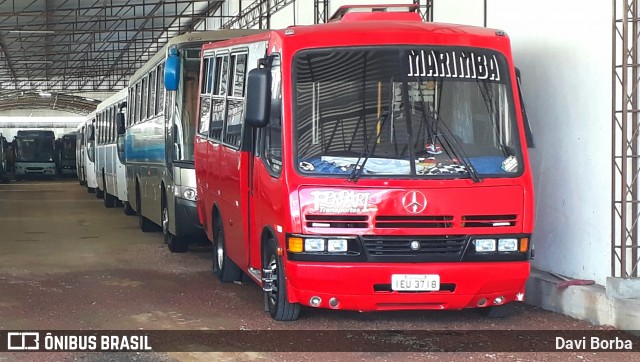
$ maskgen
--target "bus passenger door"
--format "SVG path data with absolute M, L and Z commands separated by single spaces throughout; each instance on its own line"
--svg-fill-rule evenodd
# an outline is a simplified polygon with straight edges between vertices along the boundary
M 291 217 L 288 208 L 289 196 L 285 189 L 282 174 L 283 165 L 282 138 L 282 98 L 280 57 L 274 57 L 271 66 L 272 85 L 270 121 L 268 125 L 254 132 L 257 138 L 254 142 L 254 154 L 252 155 L 251 180 L 249 193 L 251 205 L 249 209 L 251 232 L 250 243 L 250 267 L 256 270 L 262 270 L 261 239 L 263 227 L 270 227 L 276 239 L 280 238 L 283 216 L 287 219 Z
M 238 53 L 234 52 L 227 56 L 228 64 L 224 60 L 222 68 L 219 94 L 224 95 L 225 116 L 223 120 L 222 144 L 219 148 L 219 157 L 217 185 L 222 213 L 225 246 L 229 257 L 242 269 L 246 269 L 248 260 L 248 238 L 247 233 L 248 229 L 246 211 L 248 206 L 247 191 L 248 180 L 247 175 L 248 165 L 247 167 L 248 154 L 241 149 L 243 125 L 244 93 L 244 79 L 246 74 L 247 52 Z

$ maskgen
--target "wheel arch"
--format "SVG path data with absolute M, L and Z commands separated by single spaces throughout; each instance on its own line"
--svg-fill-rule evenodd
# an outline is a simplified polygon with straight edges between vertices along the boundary
M 269 245 L 268 244 L 270 239 L 274 239 L 276 243 L 276 249 L 279 245 L 278 239 L 275 230 L 270 226 L 268 225 L 263 228 L 260 239 L 261 261 L 263 269 L 266 261 L 266 257 L 268 250 Z

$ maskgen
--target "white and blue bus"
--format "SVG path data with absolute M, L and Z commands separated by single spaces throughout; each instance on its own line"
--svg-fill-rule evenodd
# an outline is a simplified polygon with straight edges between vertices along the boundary
M 18 180 L 28 177 L 37 177 L 54 178 L 56 173 L 55 138 L 54 132 L 50 130 L 18 130 L 16 137 L 17 144 L 14 176 Z
M 96 193 L 97 185 L 95 162 L 95 123 L 96 113 L 95 111 L 87 115 L 86 119 L 77 127 L 77 136 L 76 157 L 78 177 L 81 185 L 86 185 L 88 193 Z
M 96 111 L 96 175 L 98 187 L 97 195 L 104 198 L 104 206 L 110 208 L 124 204 L 126 214 L 133 214 L 127 199 L 125 155 L 124 142 L 125 118 L 127 103 L 127 89 L 125 88 L 105 100 L 98 105 Z
M 180 35 L 173 38 L 130 79 L 128 91 L 128 112 L 125 145 L 128 200 L 138 215 L 141 230 L 145 232 L 161 227 L 164 235 L 164 241 L 172 252 L 186 252 L 190 239 L 203 238 L 203 231 L 198 219 L 196 204 L 197 192 L 194 165 L 194 142 L 196 119 L 201 45 L 255 33 L 260 30 L 217 30 Z M 180 61 L 177 74 L 170 75 L 178 81 L 174 90 L 165 91 L 164 78 L 164 64 L 170 54 L 172 61 Z

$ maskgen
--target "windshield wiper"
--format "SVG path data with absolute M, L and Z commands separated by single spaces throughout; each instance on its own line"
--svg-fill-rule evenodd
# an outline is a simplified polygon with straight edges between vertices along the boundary
M 435 139 L 429 140 L 435 144 L 435 142 L 438 137 L 442 138 L 447 146 L 447 153 L 450 153 L 463 164 L 473 182 L 480 182 L 481 180 L 477 171 L 473 166 L 461 145 L 444 121 L 440 121 L 439 114 L 435 111 L 433 111 L 433 116 L 430 110 L 426 109 L 422 87 L 418 87 L 420 103 L 422 108 L 422 120 L 426 127 L 431 130 L 429 133 Z M 440 126 L 442 124 L 442 129 L 446 131 L 446 134 L 439 132 Z M 430 125 L 425 117 L 429 117 L 433 126 Z M 419 77 L 419 82 L 422 83 L 421 77 Z
M 351 181 L 357 183 L 358 180 L 365 168 L 365 164 L 366 164 L 371 155 L 375 153 L 376 146 L 378 143 L 382 134 L 382 131 L 391 112 L 388 110 L 383 110 L 380 115 L 376 123 L 381 123 L 380 130 L 375 138 L 374 144 L 369 152 L 368 142 L 364 145 L 364 149 L 358 158 L 354 167 L 351 173 L 347 179 L 347 181 Z M 359 163 L 362 159 L 362 164 Z
M 448 151 L 450 151 L 454 157 L 460 161 L 466 169 L 473 182 L 480 182 L 481 179 L 477 171 L 470 161 L 464 150 L 452 132 L 444 121 L 439 121 L 439 116 L 434 111 L 435 116 L 431 115 L 430 113 L 423 110 L 423 114 L 427 115 L 432 120 L 435 125 L 434 130 L 435 137 L 441 137 L 444 142 L 447 146 Z M 437 132 L 440 130 L 447 131 L 445 132 Z

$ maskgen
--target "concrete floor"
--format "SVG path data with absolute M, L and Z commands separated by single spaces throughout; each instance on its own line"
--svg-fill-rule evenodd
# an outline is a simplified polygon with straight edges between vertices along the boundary
M 505 320 L 485 319 L 472 310 L 452 311 L 362 313 L 324 310 L 304 309 L 299 320 L 291 323 L 274 322 L 263 310 L 262 291 L 254 284 L 221 284 L 211 273 L 211 248 L 207 245 L 194 246 L 187 254 L 171 254 L 163 243 L 161 233 L 143 233 L 138 229 L 137 218 L 125 216 L 121 208 L 108 209 L 74 179 L 49 182 L 29 181 L 0 184 L 0 330 L 56 329 L 197 330 L 205 329 L 224 330 L 343 330 L 576 330 L 588 332 L 613 329 L 609 327 L 600 327 L 524 304 L 518 305 L 513 316 Z M 173 353 L 154 353 L 145 354 L 45 353 L 26 355 L 14 353 L 0 354 L 0 361 L 27 360 L 119 360 L 126 359 L 149 360 L 286 360 L 398 360 L 436 358 L 443 360 L 457 360 L 464 358 L 531 360 L 595 360 L 603 357 L 601 353 L 580 352 L 547 354 L 537 353 L 387 353 L 277 353 L 273 352 L 203 353 L 187 352 Z M 627 360 L 630 354 L 616 353 L 606 358 L 615 361 Z

